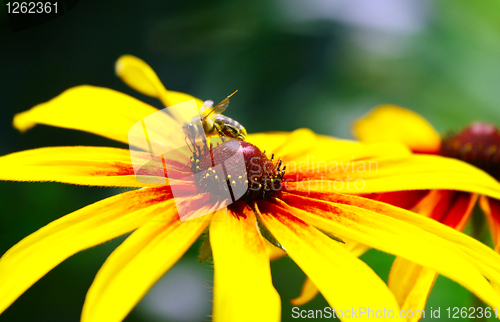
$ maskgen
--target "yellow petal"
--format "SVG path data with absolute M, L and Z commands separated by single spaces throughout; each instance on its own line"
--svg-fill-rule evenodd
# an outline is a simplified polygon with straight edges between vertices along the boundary
M 494 246 L 495 251 L 500 252 L 500 201 L 495 199 L 488 198 L 485 196 L 481 196 L 480 201 L 480 205 L 485 214 L 490 230 L 491 235 L 493 240 Z
M 375 108 L 366 115 L 356 120 L 353 126 L 354 135 L 363 142 L 368 143 L 390 141 L 402 142 L 415 152 L 426 153 L 435 153 L 439 151 L 441 140 L 439 133 L 422 117 L 413 111 L 392 105 L 383 105 Z
M 409 155 L 410 151 L 401 144 L 397 144 L 385 143 L 368 146 L 359 142 L 337 139 L 337 138 L 318 135 L 308 129 L 299 129 L 292 132 L 278 145 L 272 150 L 277 156 L 285 161 L 293 161 L 285 163 L 289 169 L 295 169 L 303 163 L 307 164 L 327 160 L 341 160 L 364 159 L 369 155 L 373 157 L 373 154 L 377 156 L 382 155 L 386 156 L 391 155 Z M 277 140 L 281 141 L 283 136 L 275 136 Z
M 27 111 L 17 114 L 14 118 L 14 127 L 22 131 L 26 131 L 37 124 L 41 124 L 79 130 L 103 136 L 124 143 L 128 143 L 129 139 L 128 133 L 133 125 L 145 117 L 159 110 L 130 96 L 110 89 L 85 85 L 71 88 L 49 101 L 38 105 Z M 168 129 L 177 125 L 175 121 L 165 113 L 158 114 L 157 121 L 162 123 L 165 135 L 164 141 L 168 142 Z M 142 149 L 147 149 L 147 147 L 138 147 Z
M 351 242 L 351 244 L 346 247 L 354 256 L 358 257 L 362 255 L 367 251 L 371 248 L 370 247 L 366 245 L 361 244 L 356 242 Z M 344 240 L 347 244 L 347 239 L 345 239 Z
M 262 151 L 266 151 L 267 155 L 275 154 L 279 158 L 283 160 L 294 160 L 297 158 L 301 158 L 308 153 L 316 148 L 320 141 L 315 133 L 308 129 L 298 129 L 292 132 L 276 132 L 251 134 L 247 137 L 247 141 L 257 146 Z
M 286 174 L 284 179 L 288 189 L 302 191 L 327 191 L 339 193 L 365 193 L 412 190 L 444 189 L 464 191 L 486 195 L 496 198 L 500 198 L 500 183 L 483 171 L 478 169 L 467 163 L 454 159 L 430 155 L 414 155 L 403 157 L 378 158 L 323 165 L 328 171 L 319 171 L 310 167 L 308 171 Z
M 310 278 L 306 278 L 302 288 L 301 293 L 297 298 L 291 300 L 291 304 L 298 306 L 305 304 L 315 298 L 319 291 Z M 370 248 L 367 246 L 344 238 L 344 248 L 350 251 L 354 256 L 358 257 L 365 253 Z
M 294 131 L 290 133 L 286 139 L 274 152 L 282 158 L 287 159 L 293 160 L 297 156 L 301 156 L 309 151 L 313 150 L 317 146 L 319 142 L 318 137 L 314 132 L 309 129 L 302 128 Z
M 490 229 L 490 233 L 492 237 L 495 251 L 500 253 L 500 201 L 496 199 L 489 198 L 485 196 L 481 196 L 479 203 L 481 208 L 484 212 Z M 493 287 L 500 293 L 500 283 L 492 282 Z
M 264 132 L 262 133 L 251 133 L 247 135 L 246 140 L 247 142 L 251 143 L 256 146 L 262 151 L 266 151 L 266 153 L 274 153 L 275 149 L 284 144 L 284 143 L 291 132 Z
M 407 222 L 439 236 L 447 240 L 457 244 L 460 249 L 472 259 L 475 265 L 493 284 L 500 291 L 500 255 L 482 243 L 451 228 L 440 224 L 433 220 L 428 221 L 420 216 L 407 216 L 408 212 L 400 212 L 398 208 L 384 205 L 385 206 L 378 206 L 376 211 Z M 481 196 L 480 203 L 487 198 Z M 472 203 L 475 199 L 474 194 L 471 199 Z M 464 228 L 459 225 L 459 228 Z
M 99 271 L 87 294 L 82 314 L 82 321 L 101 321 L 105 322 L 122 321 L 126 316 L 161 276 L 165 274 L 183 255 L 202 233 L 209 223 L 209 217 L 202 217 L 184 222 L 180 221 L 175 206 L 146 223 L 130 235 L 108 258 Z
M 242 210 L 236 213 L 230 209 L 216 212 L 210 225 L 210 240 L 213 252 L 214 266 L 214 294 L 213 321 L 280 321 L 281 309 L 280 298 L 272 283 L 268 256 L 260 235 L 257 229 L 257 225 L 255 216 L 249 207 L 241 203 L 239 206 Z
M 142 60 L 132 55 L 123 55 L 115 62 L 115 72 L 128 86 L 146 95 L 154 97 L 159 97 L 161 93 L 166 91 L 166 90 L 157 75 L 151 67 Z
M 292 132 L 276 132 L 251 134 L 247 137 L 247 141 L 257 146 L 268 155 L 274 153 L 276 158 L 281 159 L 287 167 L 287 172 L 290 173 L 311 171 L 319 173 L 320 169 L 327 172 L 332 163 L 329 161 L 340 162 L 348 162 L 394 156 L 402 157 L 411 155 L 411 151 L 402 144 L 398 143 L 387 143 L 365 144 L 358 142 L 348 140 L 344 140 L 326 136 L 318 135 L 308 129 L 299 129 Z
M 305 161 L 326 167 L 325 171 L 330 170 L 327 166 L 335 163 L 334 161 L 338 162 L 340 167 L 346 167 L 347 163 L 351 164 L 358 161 L 375 159 L 380 161 L 384 159 L 397 158 L 403 158 L 411 155 L 411 151 L 402 144 L 395 142 L 388 143 L 388 142 L 365 144 L 359 142 L 343 140 L 330 140 L 320 139 L 315 149 L 310 151 L 301 158 L 297 157 L 295 159 L 296 161 L 300 160 Z M 318 168 L 314 167 L 314 171 L 318 172 Z M 326 166 L 324 161 L 327 161 Z
M 396 257 L 391 269 L 388 282 L 388 286 L 395 295 L 402 310 L 414 312 L 425 310 L 425 306 L 429 295 L 436 279 L 437 275 L 434 270 L 424 267 L 400 257 Z M 419 321 L 418 315 L 407 319 L 407 321 Z
M 2 312 L 26 290 L 49 271 L 67 258 L 80 251 L 117 237 L 131 231 L 162 212 L 173 207 L 174 202 L 165 186 L 156 188 L 149 188 L 123 193 L 103 200 L 83 208 L 54 221 L 25 238 L 6 252 L 0 260 L 0 312 Z
M 195 99 L 198 107 L 200 107 L 203 103 L 202 101 L 188 94 L 172 91 L 168 91 L 161 82 L 159 78 L 152 68 L 144 61 L 132 55 L 122 55 L 117 61 L 115 65 L 116 74 L 130 87 L 146 95 L 160 99 L 164 106 L 168 107 L 183 102 Z M 175 118 L 179 120 L 185 120 L 184 116 L 180 115 L 174 115 Z M 177 110 L 174 112 L 182 112 Z
M 129 150 L 115 148 L 74 146 L 76 147 L 57 147 L 41 148 L 14 153 L 0 157 L 0 180 L 27 181 L 51 181 L 83 185 L 134 187 L 142 187 L 146 185 L 136 179 L 131 161 Z M 151 175 L 163 176 L 163 164 L 155 165 L 151 164 L 148 168 Z M 145 161 L 149 159 L 149 153 L 135 152 L 138 159 L 142 156 Z
M 474 245 L 475 249 L 479 248 L 473 239 L 433 220 L 405 210 L 362 198 L 344 195 L 332 196 L 325 196 L 315 195 L 306 198 L 283 193 L 281 205 L 288 211 L 311 224 L 329 232 L 334 233 L 341 238 L 346 237 L 371 247 L 402 257 L 426 267 L 431 268 L 464 286 L 494 308 L 500 304 L 500 297 L 487 282 L 482 274 L 496 282 L 500 281 L 499 275 L 490 265 L 497 265 L 496 271 L 500 270 L 500 256 L 482 245 L 481 253 L 477 255 L 462 251 L 462 245 Z M 449 230 L 454 232 L 453 237 L 457 240 L 451 243 L 447 240 L 438 236 L 450 236 Z M 484 253 L 488 256 L 481 262 L 476 262 Z M 380 209 L 392 209 L 390 215 Z M 412 223 L 419 223 L 427 229 L 425 230 Z M 336 198 L 336 202 L 323 201 Z M 346 204 L 350 202 L 357 205 Z M 392 218 L 398 215 L 398 219 Z
M 380 215 L 388 216 L 395 219 L 400 220 L 422 229 L 438 236 L 456 245 L 463 252 L 482 274 L 490 280 L 494 286 L 500 290 L 500 255 L 487 246 L 473 238 L 463 234 L 452 228 L 441 224 L 437 221 L 426 218 L 420 215 L 416 215 L 412 212 L 404 211 L 400 208 L 351 195 L 342 195 L 327 193 L 310 193 L 309 197 L 326 201 L 351 205 L 352 206 L 368 209 Z
M 266 248 L 268 256 L 270 261 L 273 261 L 283 257 L 286 256 L 286 253 L 281 249 L 277 247 L 264 238 L 263 241 L 264 244 Z
M 382 280 L 363 262 L 346 250 L 340 243 L 335 241 L 282 208 L 266 202 L 259 202 L 259 216 L 266 227 L 284 247 L 289 255 L 306 274 L 318 288 L 330 305 L 336 309 L 344 311 L 354 308 L 368 307 L 373 310 L 391 310 L 395 313 L 399 311 L 399 307 L 393 295 Z M 363 321 L 370 319 L 365 315 L 359 318 Z
M 395 295 L 403 310 L 419 311 L 424 309 L 437 275 L 434 270 L 424 267 L 400 257 L 397 257 L 392 266 L 389 278 L 388 285 Z M 471 214 L 477 199 L 477 195 L 455 191 L 439 190 L 435 190 L 422 202 L 425 206 L 420 206 L 419 213 L 428 216 L 457 230 L 462 231 L 467 221 Z M 409 321 L 419 321 L 418 315 L 407 320 Z
M 316 296 L 319 292 L 318 288 L 317 288 L 309 277 L 306 277 L 306 279 L 302 287 L 300 296 L 291 300 L 290 302 L 295 306 L 300 306 L 307 303 L 316 297 Z

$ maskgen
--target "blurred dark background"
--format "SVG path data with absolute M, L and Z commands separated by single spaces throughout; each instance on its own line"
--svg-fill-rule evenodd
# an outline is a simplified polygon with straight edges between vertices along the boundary
M 71 11 L 48 23 L 16 33 L 10 30 L 5 7 L 0 8 L 0 155 L 36 147 L 74 145 L 122 146 L 115 142 L 86 133 L 42 126 L 38 126 L 22 135 L 11 126 L 13 115 L 50 99 L 72 86 L 87 84 L 107 87 L 130 94 L 158 107 L 158 102 L 131 90 L 114 75 L 114 62 L 121 54 L 133 54 L 143 59 L 153 67 L 168 89 L 186 92 L 203 99 L 220 100 L 235 90 L 239 90 L 226 114 L 244 124 L 249 132 L 279 130 L 288 131 L 307 126 L 318 133 L 350 138 L 349 123 L 376 105 L 384 103 L 398 104 L 421 113 L 441 132 L 458 129 L 474 120 L 486 120 L 500 124 L 500 3 L 496 0 L 335 0 L 173 1 L 111 1 L 81 0 Z M 0 321 L 78 321 L 86 292 L 101 264 L 124 238 L 120 238 L 76 255 L 64 262 L 31 288 L 0 317 Z M 0 182 L 0 254 L 4 252 L 21 239 L 54 219 L 119 191 L 115 189 L 82 187 L 50 183 L 24 183 Z M 209 321 L 213 267 L 196 262 L 197 243 L 188 253 L 152 290 L 125 321 Z M 274 282 L 283 299 L 283 321 L 292 321 L 290 299 L 298 295 L 305 276 L 296 265 L 286 258 L 272 263 Z M 427 307 L 471 306 L 474 300 L 466 290 L 444 278 L 439 278 Z M 371 251 L 362 257 L 386 280 L 392 257 L 375 251 Z M 303 309 L 321 309 L 328 304 L 319 296 Z

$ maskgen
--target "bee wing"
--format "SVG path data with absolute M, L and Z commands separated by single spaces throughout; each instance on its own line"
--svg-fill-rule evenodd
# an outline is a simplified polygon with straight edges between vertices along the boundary
M 203 104 L 200 109 L 202 110 L 211 108 L 212 107 L 214 102 L 211 100 L 206 100 Z
M 209 116 L 207 115 L 213 114 L 211 113 L 219 114 L 223 113 L 227 108 L 229 104 L 229 98 L 234 95 L 237 91 L 237 90 L 234 92 L 218 104 L 214 107 L 207 110 L 205 114 L 204 112 L 202 115 L 202 119 L 204 119 Z
M 200 108 L 199 113 L 202 118 L 203 118 L 210 113 L 210 112 L 213 108 L 213 101 L 211 100 L 206 100 Z
M 202 119 L 204 119 L 213 113 L 214 114 L 220 114 L 224 112 L 227 108 L 229 104 L 229 99 L 227 98 L 214 107 L 207 109 L 206 110 L 204 113 L 199 113 L 202 115 Z

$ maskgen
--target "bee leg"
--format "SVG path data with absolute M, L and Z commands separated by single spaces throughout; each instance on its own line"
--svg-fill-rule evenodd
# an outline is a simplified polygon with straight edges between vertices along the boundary
M 224 142 L 225 134 L 223 132 L 221 127 L 216 123 L 214 123 L 214 126 L 215 128 L 218 132 L 223 142 Z

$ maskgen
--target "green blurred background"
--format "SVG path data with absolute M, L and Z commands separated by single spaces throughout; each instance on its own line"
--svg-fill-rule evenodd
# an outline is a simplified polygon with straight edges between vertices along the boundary
M 45 146 L 86 145 L 124 147 L 118 143 L 86 133 L 40 126 L 20 135 L 11 125 L 13 115 L 54 97 L 69 87 L 86 84 L 108 87 L 127 93 L 158 107 L 158 102 L 131 90 L 114 75 L 114 62 L 121 54 L 133 54 L 147 61 L 156 71 L 167 88 L 190 93 L 200 98 L 218 101 L 235 90 L 239 90 L 226 114 L 244 124 L 249 132 L 279 130 L 288 131 L 307 126 L 318 133 L 350 138 L 349 124 L 376 105 L 384 103 L 398 104 L 421 113 L 441 132 L 459 129 L 474 120 L 486 120 L 500 124 L 500 3 L 496 0 L 332 0 L 176 1 L 111 1 L 81 0 L 70 12 L 43 25 L 17 33 L 11 33 L 4 7 L 0 10 L 0 155 Z M 86 292 L 101 264 L 123 237 L 75 255 L 61 264 L 31 288 L 0 317 L 0 321 L 78 321 Z M 21 239 L 51 221 L 88 204 L 117 193 L 117 189 L 83 187 L 49 183 L 24 183 L 0 182 L 0 254 L 4 252 Z M 196 262 L 198 243 L 186 255 L 150 292 L 125 321 L 210 321 L 213 266 Z M 290 300 L 298 295 L 305 276 L 293 262 L 284 258 L 272 263 L 273 280 L 283 300 L 283 321 L 293 321 Z M 450 306 L 470 306 L 475 303 L 468 291 L 444 278 L 439 278 L 428 305 L 443 310 Z M 393 257 L 371 250 L 362 257 L 386 280 Z M 328 303 L 319 296 L 302 309 L 323 309 Z

